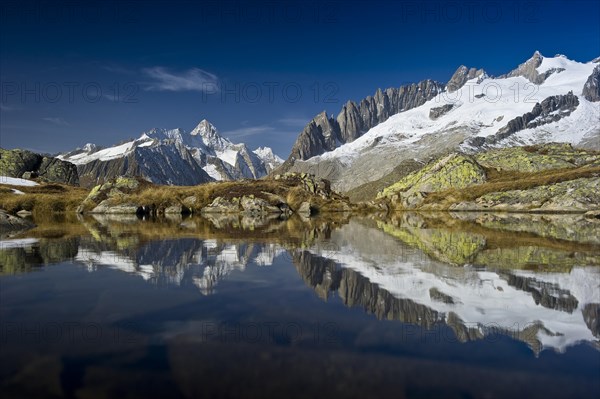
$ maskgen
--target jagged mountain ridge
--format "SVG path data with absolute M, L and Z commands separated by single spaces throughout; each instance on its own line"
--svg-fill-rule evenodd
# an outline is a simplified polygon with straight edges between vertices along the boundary
M 331 180 L 333 189 L 344 192 L 383 180 L 402 164 L 408 162 L 424 163 L 437 156 L 456 150 L 475 152 L 486 148 L 554 142 L 566 142 L 578 146 L 594 149 L 600 148 L 600 99 L 598 79 L 600 69 L 598 59 L 585 63 L 569 60 L 563 55 L 547 58 L 536 51 L 532 57 L 507 74 L 496 77 L 489 76 L 483 69 L 460 66 L 446 85 L 429 83 L 430 91 L 404 91 L 411 94 L 404 98 L 405 107 L 392 108 L 385 91 L 378 90 L 376 95 L 363 100 L 361 104 L 373 103 L 373 108 L 380 113 L 356 112 L 367 109 L 350 102 L 345 105 L 336 120 L 322 113 L 312 120 L 299 135 L 290 155 L 279 171 L 307 172 Z M 354 135 L 345 134 L 346 140 L 333 141 L 329 137 L 341 137 L 341 129 Z M 372 123 L 368 129 L 357 128 L 366 120 Z M 380 188 L 375 183 L 373 195 Z
M 137 139 L 107 148 L 102 148 L 90 143 L 81 148 L 57 156 L 76 165 L 83 186 L 92 186 L 114 177 L 124 175 L 143 177 L 156 184 L 179 185 L 194 185 L 216 180 L 235 180 L 245 178 L 259 178 L 264 176 L 283 161 L 266 146 L 251 152 L 244 143 L 236 144 L 221 136 L 216 128 L 208 120 L 203 120 L 189 133 L 182 129 L 153 129 L 144 133 Z

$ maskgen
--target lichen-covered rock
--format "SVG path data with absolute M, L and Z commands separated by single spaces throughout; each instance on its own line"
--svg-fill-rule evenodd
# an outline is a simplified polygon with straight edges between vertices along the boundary
M 136 178 L 128 177 L 117 177 L 93 188 L 77 210 L 78 213 L 92 212 L 93 213 L 131 213 L 135 214 L 140 205 L 130 204 L 122 205 L 123 201 L 127 195 L 132 193 L 141 187 L 142 182 Z M 111 208 L 119 205 L 119 208 L 113 211 L 110 211 Z M 132 207 L 137 208 L 131 212 Z
M 515 147 L 490 150 L 476 154 L 474 157 L 479 164 L 487 168 L 492 168 L 505 171 L 534 172 L 553 169 L 571 168 L 586 165 L 593 165 L 600 166 L 600 154 L 596 151 L 574 148 L 569 143 L 549 143 L 537 146 Z
M 48 182 L 60 183 L 79 186 L 79 179 L 76 166 L 66 161 L 61 160 L 57 158 L 47 157 L 25 150 L 16 149 L 10 150 L 0 149 L 0 174 L 11 177 L 20 178 L 39 178 Z
M 239 213 L 241 210 L 239 198 L 233 198 L 229 200 L 222 197 L 218 197 L 213 200 L 211 204 L 201 209 L 201 213 Z
M 593 178 L 581 178 L 545 186 L 540 186 L 525 190 L 514 190 L 485 194 L 474 201 L 461 204 L 460 210 L 481 210 L 528 211 L 562 212 L 567 211 L 579 212 L 600 209 L 600 177 Z
M 388 187 L 378 196 L 379 198 L 390 197 L 398 193 L 410 207 L 416 206 L 424 196 L 420 193 L 427 193 L 449 189 L 453 188 L 460 189 L 468 187 L 472 185 L 484 183 L 486 180 L 486 174 L 483 168 L 470 156 L 459 154 L 451 154 L 441 159 L 426 166 L 419 171 L 410 174 L 396 183 Z
M 243 196 L 240 201 L 240 204 L 244 214 L 269 214 L 273 213 L 278 214 L 282 212 L 280 208 L 277 206 L 269 204 L 266 200 L 252 196 Z
M 140 207 L 134 204 L 122 204 L 114 205 L 110 203 L 110 200 L 104 200 L 97 206 L 90 211 L 90 213 L 105 214 L 135 214 L 140 213 L 139 210 Z
M 37 171 L 39 177 L 50 182 L 55 182 L 78 186 L 79 184 L 79 179 L 77 169 L 75 165 L 57 158 L 43 157 L 42 161 Z

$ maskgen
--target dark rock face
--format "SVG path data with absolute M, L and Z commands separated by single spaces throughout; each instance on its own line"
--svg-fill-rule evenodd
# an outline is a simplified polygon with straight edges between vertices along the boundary
M 57 158 L 47 157 L 25 150 L 16 149 L 10 150 L 0 149 L 0 174 L 17 178 L 41 178 L 46 181 L 74 185 L 79 185 L 79 179 L 77 169 L 74 165 L 69 162 L 61 160 Z
M 509 285 L 523 291 L 531 293 L 535 303 L 547 308 L 571 313 L 578 308 L 578 300 L 567 290 L 562 289 L 556 284 L 540 281 L 533 278 L 518 276 L 511 274 L 504 275 L 504 277 Z
M 469 80 L 473 79 L 477 77 L 481 77 L 485 75 L 485 71 L 482 69 L 470 68 L 470 69 L 463 65 L 456 70 L 456 71 L 448 82 L 446 88 L 448 92 L 453 92 L 459 89 Z
M 127 156 L 106 161 L 97 160 L 77 166 L 82 186 L 87 187 L 92 187 L 119 176 L 140 176 L 156 184 L 173 185 L 194 185 L 204 183 L 212 180 L 193 158 L 190 152 L 184 148 L 175 149 L 169 146 L 162 146 L 157 148 L 143 147 L 137 148 Z
M 591 303 L 585 305 L 582 311 L 586 324 L 595 337 L 600 337 L 600 304 L 595 304 Z
M 541 102 L 536 104 L 531 111 L 521 116 L 511 120 L 495 134 L 486 138 L 477 137 L 470 140 L 470 145 L 479 147 L 483 145 L 496 143 L 510 136 L 519 131 L 530 128 L 534 128 L 546 124 L 555 122 L 564 117 L 568 116 L 576 109 L 579 104 L 578 98 L 571 91 L 567 94 L 548 97 Z
M 327 299 L 331 292 L 337 292 L 345 305 L 349 307 L 361 307 L 368 313 L 374 315 L 381 320 L 397 320 L 430 329 L 438 322 L 443 320 L 442 316 L 436 311 L 426 306 L 409 299 L 399 299 L 377 285 L 372 283 L 365 277 L 350 269 L 341 268 L 332 260 L 311 253 L 307 251 L 295 251 L 292 255 L 292 260 L 296 268 L 306 284 L 313 288 L 321 298 Z
M 586 82 L 582 91 L 582 95 L 589 101 L 595 102 L 600 101 L 600 65 L 597 65 L 594 69 L 592 73 L 588 78 Z
M 329 118 L 324 110 L 312 120 L 309 123 L 300 134 L 293 147 L 290 156 L 296 159 L 307 159 L 311 157 L 336 148 L 339 135 L 339 126 L 333 118 Z
M 440 116 L 444 115 L 448 112 L 454 108 L 454 104 L 445 104 L 445 105 L 438 107 L 431 108 L 430 111 L 429 115 L 430 119 L 434 120 L 439 118 Z
M 428 79 L 415 84 L 406 85 L 398 88 L 389 88 L 385 90 L 378 89 L 374 96 L 368 96 L 357 104 L 351 100 L 344 105 L 336 118 L 331 118 L 324 112 L 316 116 L 302 131 L 295 142 L 288 160 L 297 159 L 305 160 L 336 148 L 340 145 L 354 141 L 371 128 L 385 121 L 391 116 L 403 111 L 417 107 L 434 97 L 444 89 L 443 84 Z

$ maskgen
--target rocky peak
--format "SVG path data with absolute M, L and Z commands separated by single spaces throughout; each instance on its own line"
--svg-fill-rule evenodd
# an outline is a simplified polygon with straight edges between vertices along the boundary
M 535 51 L 532 57 L 507 74 L 500 77 L 503 78 L 517 77 L 519 76 L 524 77 L 534 84 L 541 84 L 545 80 L 547 76 L 541 75 L 538 73 L 537 69 L 541 64 L 544 58 L 539 51 Z
M 600 101 L 600 65 L 597 65 L 594 69 L 592 73 L 588 78 L 583 88 L 582 93 L 585 99 L 592 102 L 596 102 Z
M 221 136 L 215 126 L 211 124 L 208 120 L 204 119 L 189 133 L 194 138 L 200 138 L 203 145 L 210 149 L 219 151 L 234 145 L 227 139 Z
M 199 135 L 207 138 L 216 137 L 220 137 L 219 133 L 215 126 L 211 124 L 208 120 L 204 119 L 190 132 L 190 135 L 195 136 Z
M 444 89 L 443 84 L 429 80 L 425 80 L 418 83 L 409 84 L 398 88 L 378 89 L 373 96 L 368 96 L 361 100 L 358 104 L 349 100 L 343 107 L 335 119 L 330 117 L 323 111 L 307 124 L 296 140 L 288 160 L 283 166 L 289 168 L 296 159 L 305 160 L 332 150 L 341 144 L 352 142 L 373 127 L 385 121 L 391 116 L 403 111 L 419 106 L 433 98 Z
M 95 144 L 91 143 L 87 143 L 80 149 L 83 151 L 88 153 L 92 153 L 97 151 L 101 149 L 102 148 L 98 146 Z
M 462 64 L 455 72 L 451 78 L 448 82 L 446 86 L 448 92 L 453 92 L 459 89 L 469 80 L 473 79 L 477 77 L 485 76 L 485 71 L 482 69 L 468 68 Z

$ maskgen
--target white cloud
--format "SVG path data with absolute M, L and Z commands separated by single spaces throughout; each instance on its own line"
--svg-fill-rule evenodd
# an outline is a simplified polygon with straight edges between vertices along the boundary
M 195 68 L 190 69 L 177 73 L 171 71 L 163 67 L 157 66 L 155 67 L 141 69 L 144 74 L 153 80 L 147 83 L 146 90 L 155 91 L 196 91 L 214 93 L 218 91 L 219 84 L 219 80 L 217 76 L 201 69 Z
M 271 126 L 267 125 L 259 125 L 255 126 L 245 127 L 224 132 L 223 131 L 223 135 L 227 137 L 238 138 L 272 133 L 277 130 Z
M 65 120 L 61 117 L 44 117 L 43 120 L 60 126 L 70 126 L 70 124 Z

